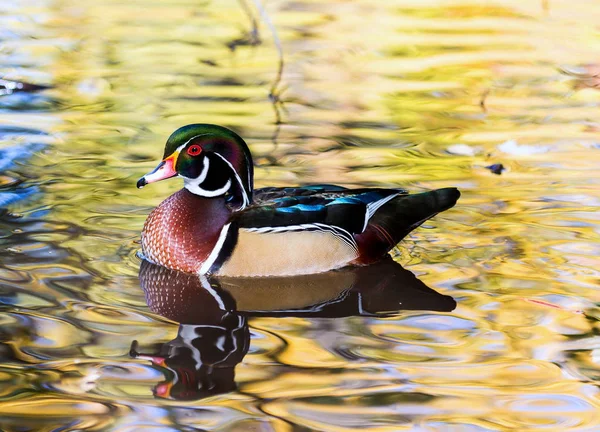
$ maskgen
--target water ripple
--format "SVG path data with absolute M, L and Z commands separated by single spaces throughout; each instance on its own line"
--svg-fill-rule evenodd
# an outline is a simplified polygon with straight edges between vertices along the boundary
M 0 430 L 353 430 L 360 428 L 385 431 L 598 430 L 600 344 L 598 340 L 599 175 L 598 122 L 593 115 L 600 104 L 595 61 L 600 45 L 597 34 L 600 11 L 596 0 L 527 2 L 507 0 L 499 4 L 450 1 L 267 2 L 266 8 L 278 30 L 286 58 L 280 98 L 284 108 L 278 120 L 268 96 L 278 60 L 268 29 L 261 25 L 254 35 L 239 2 L 66 1 L 0 2 L 0 265 Z M 180 184 L 165 182 L 138 192 L 134 181 L 160 158 L 165 138 L 177 127 L 192 122 L 211 122 L 231 127 L 246 138 L 256 160 L 256 186 L 333 182 L 348 186 L 405 187 L 414 191 L 457 185 L 463 194 L 457 207 L 425 224 L 392 252 L 393 257 L 426 284 L 459 303 L 453 312 L 402 311 L 388 316 L 345 316 L 340 318 L 249 316 L 243 335 L 250 337 L 237 365 L 215 372 L 226 390 L 186 402 L 164 398 L 175 378 L 194 375 L 186 365 L 170 368 L 161 358 L 180 348 L 179 326 L 149 310 L 138 277 L 139 233 L 148 212 Z M 153 360 L 129 357 L 134 339 L 153 356 Z M 499 176 L 486 168 L 499 163 L 506 168 Z M 280 303 L 298 300 L 286 293 Z

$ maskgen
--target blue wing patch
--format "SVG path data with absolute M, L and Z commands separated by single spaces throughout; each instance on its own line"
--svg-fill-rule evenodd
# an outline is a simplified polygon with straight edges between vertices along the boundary
M 371 218 L 378 208 L 395 197 L 407 193 L 401 190 L 377 189 L 361 189 L 349 190 L 337 186 L 321 185 L 304 187 L 290 188 L 271 188 L 259 189 L 255 191 L 255 203 L 234 216 L 240 228 L 268 230 L 270 228 L 278 228 L 278 232 L 285 227 L 295 227 L 316 224 L 338 228 L 351 234 L 355 234 L 363 232 Z

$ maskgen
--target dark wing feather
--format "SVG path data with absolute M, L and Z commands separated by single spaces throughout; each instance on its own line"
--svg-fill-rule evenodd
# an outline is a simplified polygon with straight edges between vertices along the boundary
M 333 193 L 348 190 L 345 188 L 340 186 L 324 184 L 313 185 L 298 187 L 287 187 L 283 188 L 275 187 L 268 187 L 254 190 L 253 202 L 256 204 L 261 204 L 270 202 L 279 198 L 291 197 L 306 196 L 324 193 Z
M 401 190 L 377 189 L 346 189 L 341 187 L 328 185 L 316 185 L 307 187 L 287 188 L 270 188 L 260 189 L 255 191 L 253 204 L 234 216 L 239 228 L 252 228 L 257 229 L 316 224 L 340 228 L 351 234 L 364 232 L 367 220 L 373 215 L 378 203 L 384 202 L 394 196 L 407 193 Z

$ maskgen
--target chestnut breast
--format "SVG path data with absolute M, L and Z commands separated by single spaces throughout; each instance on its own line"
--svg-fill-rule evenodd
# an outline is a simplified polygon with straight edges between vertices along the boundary
M 209 256 L 217 241 L 222 228 L 227 223 L 232 211 L 226 206 L 224 198 L 207 198 L 196 196 L 183 188 L 168 198 L 152 211 L 145 222 L 142 234 L 142 251 L 147 258 L 158 265 L 186 272 L 195 273 Z

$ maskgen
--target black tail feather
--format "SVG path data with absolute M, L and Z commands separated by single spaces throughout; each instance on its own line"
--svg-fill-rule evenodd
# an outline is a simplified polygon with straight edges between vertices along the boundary
M 373 223 L 379 224 L 388 231 L 394 242 L 389 248 L 393 247 L 408 234 L 423 223 L 437 214 L 453 207 L 461 195 L 457 188 L 445 188 L 417 194 L 401 196 L 389 203 L 389 206 L 384 206 L 372 220 Z
M 444 188 L 436 190 L 412 195 L 401 195 L 381 207 L 371 219 L 364 233 L 356 237 L 361 253 L 361 262 L 369 262 L 378 259 L 392 248 L 413 230 L 429 219 L 441 212 L 452 208 L 460 197 L 460 193 L 457 188 Z

